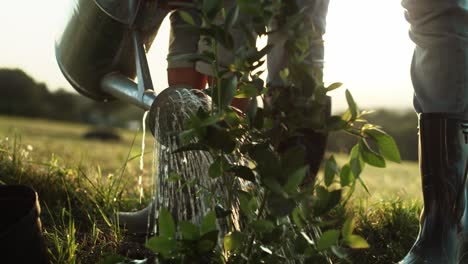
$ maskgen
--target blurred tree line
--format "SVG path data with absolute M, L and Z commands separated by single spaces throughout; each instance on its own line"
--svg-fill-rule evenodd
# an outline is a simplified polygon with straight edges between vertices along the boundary
M 135 120 L 141 120 L 143 111 L 133 106 L 119 102 L 111 102 L 105 103 L 97 102 L 80 95 L 68 92 L 62 89 L 53 92 L 49 91 L 46 85 L 42 83 L 38 83 L 24 72 L 18 69 L 0 69 L 0 115 L 32 117 L 110 126 L 126 127 L 129 122 Z M 382 126 L 387 133 L 394 137 L 400 149 L 403 160 L 417 160 L 417 115 L 411 110 L 400 112 L 379 110 L 368 116 L 370 122 Z M 344 133 L 332 133 L 329 138 L 328 149 L 335 152 L 348 152 L 355 143 L 355 139 Z
M 75 93 L 71 93 L 61 89 L 51 92 L 44 83 L 39 83 L 22 71 L 18 69 L 0 69 L 0 114 L 3 115 L 42 118 L 65 121 L 77 122 L 110 126 L 125 127 L 129 121 L 142 119 L 142 111 L 134 106 L 119 102 L 106 102 L 108 103 L 97 102 Z

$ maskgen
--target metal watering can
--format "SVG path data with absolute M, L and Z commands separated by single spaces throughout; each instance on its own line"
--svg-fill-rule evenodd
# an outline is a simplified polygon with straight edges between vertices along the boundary
M 146 49 L 149 49 L 166 14 L 166 10 L 158 9 L 158 0 L 73 0 L 72 8 L 66 25 L 59 35 L 56 42 L 56 57 L 60 68 L 63 74 L 72 86 L 81 94 L 98 101 L 106 101 L 118 99 L 132 104 L 146 110 L 150 110 L 156 99 L 146 57 Z M 132 81 L 137 76 L 138 83 Z

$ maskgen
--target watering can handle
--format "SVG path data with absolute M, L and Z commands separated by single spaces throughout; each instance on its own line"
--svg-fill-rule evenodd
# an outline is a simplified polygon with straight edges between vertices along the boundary
M 134 48 L 135 54 L 135 59 L 136 69 L 138 81 L 138 98 L 143 100 L 143 96 L 146 90 L 154 90 L 152 80 L 150 73 L 146 55 L 146 51 L 139 30 L 133 28 L 132 33 L 132 40 Z

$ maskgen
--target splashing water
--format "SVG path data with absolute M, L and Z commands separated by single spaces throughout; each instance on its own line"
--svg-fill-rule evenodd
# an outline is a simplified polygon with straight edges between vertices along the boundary
M 152 182 L 153 205 L 156 209 L 155 217 L 158 217 L 158 208 L 165 208 L 169 210 L 176 221 L 186 220 L 199 225 L 205 215 L 214 208 L 215 202 L 226 197 L 227 191 L 221 181 L 222 177 L 213 179 L 208 176 L 208 169 L 214 158 L 207 151 L 190 151 L 173 153 L 182 146 L 177 134 L 183 130 L 184 122 L 201 107 L 208 110 L 210 104 L 209 100 L 198 91 L 180 88 L 170 88 L 162 92 L 155 101 L 156 108 L 151 110 L 149 121 L 155 120 L 154 129 L 155 142 L 153 163 Z M 231 208 L 231 223 L 238 222 L 238 207 L 237 202 L 235 208 Z M 218 228 L 222 233 L 227 231 L 227 220 L 218 221 Z

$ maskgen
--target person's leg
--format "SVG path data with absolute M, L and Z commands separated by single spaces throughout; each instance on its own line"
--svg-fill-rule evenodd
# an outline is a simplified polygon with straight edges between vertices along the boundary
M 198 51 L 199 34 L 184 27 L 188 25 L 180 16 L 179 11 L 182 10 L 189 13 L 196 22 L 200 22 L 196 13 L 197 11 L 193 9 L 183 8 L 175 10 L 170 16 L 171 28 L 169 43 L 168 62 L 168 70 L 167 74 L 169 87 L 184 87 L 196 89 L 204 89 L 207 83 L 207 79 L 205 75 L 195 70 L 195 63 L 188 61 L 173 61 L 169 59 L 172 56 L 197 53 Z
M 324 66 L 324 49 L 323 36 L 326 30 L 326 19 L 328 11 L 329 0 L 296 0 L 300 9 L 304 7 L 308 8 L 308 10 L 305 14 L 305 25 L 310 32 L 310 36 L 309 40 L 310 46 L 310 52 L 305 59 L 305 63 L 308 67 L 309 73 L 312 77 L 316 78 L 321 76 L 315 76 L 317 72 L 322 70 Z M 276 32 L 270 35 L 268 39 L 268 43 L 273 45 L 273 49 L 269 52 L 267 61 L 268 73 L 267 84 L 271 87 L 282 87 L 285 85 L 280 76 L 280 71 L 287 67 L 289 55 L 286 48 L 286 41 L 288 40 L 288 36 L 287 32 L 277 31 L 281 27 L 275 19 L 270 27 L 271 31 L 276 31 Z M 315 81 L 322 82 L 321 79 Z
M 304 62 L 307 66 L 307 73 L 310 79 L 318 83 L 322 83 L 322 72 L 324 65 L 324 48 L 323 37 L 326 27 L 326 18 L 328 10 L 329 0 L 297 0 L 298 8 L 308 8 L 305 14 L 305 27 L 309 34 L 309 38 L 310 48 L 309 53 Z M 278 95 L 277 91 L 281 89 L 285 89 L 288 84 L 284 82 L 280 76 L 280 72 L 288 66 L 289 60 L 288 48 L 286 47 L 289 34 L 282 29 L 279 20 L 274 20 L 269 30 L 276 32 L 269 36 L 268 43 L 274 45 L 267 58 L 268 75 L 267 84 L 269 87 L 269 93 L 265 97 L 265 107 L 274 107 L 276 98 Z M 297 137 L 291 141 L 285 142 L 279 147 L 280 151 L 299 145 L 305 148 L 306 154 L 305 158 L 310 167 L 309 175 L 304 181 L 304 185 L 308 185 L 313 184 L 324 155 L 328 134 L 309 130 L 304 132 L 304 136 Z M 328 106 L 323 111 L 323 115 L 330 115 L 331 109 L 331 101 L 327 101 Z M 315 85 L 311 82 L 310 85 Z
M 223 71 L 228 68 L 230 64 L 235 63 L 235 55 L 233 51 L 246 44 L 246 39 L 244 33 L 241 28 L 236 24 L 230 31 L 234 41 L 234 47 L 232 50 L 226 48 L 219 44 L 217 48 L 218 60 L 219 65 Z M 208 76 L 208 85 L 212 84 L 214 73 L 211 64 L 204 62 L 200 61 L 196 63 L 196 70 Z M 249 100 L 244 98 L 234 98 L 231 105 L 236 108 L 243 112 L 246 110 L 249 102 Z M 199 52 L 211 50 L 212 47 L 207 45 L 207 43 L 202 39 L 200 39 L 199 44 Z M 224 7 L 227 11 L 235 6 L 236 2 L 233 0 L 224 0 Z M 237 21 L 242 21 L 242 23 L 249 23 L 250 17 L 246 14 L 241 14 Z M 222 23 L 222 16 L 216 17 L 214 22 L 217 23 L 217 22 Z
M 403 0 L 403 6 L 407 9 L 405 16 L 411 25 L 410 36 L 416 45 L 411 67 L 411 75 L 414 88 L 414 103 L 416 111 L 420 113 L 440 112 L 461 113 L 468 113 L 468 38 L 468 0 Z
M 467 254 L 468 250 L 463 248 L 464 233 L 468 233 L 467 229 L 465 193 L 468 162 L 468 90 L 467 76 L 468 40 L 468 0 L 404 0 L 402 4 L 406 9 L 406 18 L 411 23 L 410 37 L 416 44 L 411 67 L 411 75 L 414 88 L 414 106 L 419 115 L 419 155 L 424 203 L 424 208 L 421 218 L 419 235 L 413 247 L 401 263 L 468 263 L 461 258 Z
M 185 67 L 181 68 L 167 68 L 167 75 L 169 87 L 186 87 L 201 90 L 205 88 L 207 83 L 207 79 L 206 75 L 202 74 L 197 71 L 192 67 Z

